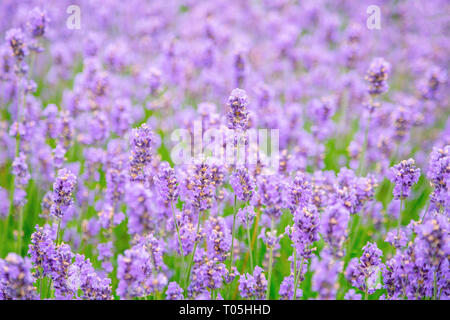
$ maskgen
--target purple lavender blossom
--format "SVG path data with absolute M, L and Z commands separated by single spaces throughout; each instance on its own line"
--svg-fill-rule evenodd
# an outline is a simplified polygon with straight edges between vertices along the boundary
M 23 258 L 14 253 L 9 253 L 5 259 L 0 259 L 0 300 L 34 300 L 39 299 L 33 284 L 34 283 L 34 279 L 31 273 L 31 260 L 27 257 Z
M 372 61 L 366 74 L 365 79 L 368 83 L 368 92 L 372 95 L 378 95 L 383 93 L 388 90 L 388 86 L 387 81 L 391 68 L 390 64 L 382 58 L 376 58 L 372 60 Z
M 55 218 L 61 219 L 68 211 L 72 209 L 73 203 L 72 194 L 75 188 L 76 184 L 76 176 L 66 168 L 64 168 L 58 171 L 58 175 L 54 183 L 53 188 L 53 194 L 52 199 L 53 203 L 51 207 L 51 213 Z
M 343 261 L 337 260 L 335 258 L 329 250 L 323 250 L 321 253 L 321 259 L 320 261 L 315 257 L 310 267 L 314 270 L 314 274 L 312 280 L 312 289 L 318 292 L 319 296 L 317 297 L 322 300 L 332 300 L 336 299 L 336 297 L 338 286 L 338 274 L 342 271 L 343 267 Z
M 347 236 L 348 232 L 347 228 L 349 219 L 350 218 L 349 213 L 343 206 L 338 204 L 326 208 L 322 215 L 320 228 L 320 232 L 322 236 L 325 241 L 330 247 L 332 251 L 334 256 L 339 258 L 344 255 L 344 250 L 343 246 Z
M 229 254 L 231 246 L 231 232 L 228 227 L 223 217 L 210 217 L 205 227 L 206 236 L 207 252 L 208 258 L 214 261 L 218 261 L 222 262 L 226 260 Z
M 0 187 L 0 218 L 4 218 L 8 216 L 9 210 L 9 197 L 8 193 L 4 188 Z
M 166 291 L 166 300 L 184 300 L 183 291 L 183 289 L 175 282 L 170 282 Z
M 14 56 L 16 60 L 20 62 L 21 61 L 27 56 L 29 51 L 28 50 L 26 42 L 25 36 L 22 30 L 17 28 L 13 28 L 15 29 L 10 29 L 6 34 L 5 39 L 8 43 L 10 47 L 12 55 Z
M 297 174 L 291 183 L 289 184 L 287 192 L 287 201 L 290 209 L 293 214 L 299 207 L 302 208 L 308 205 L 312 200 L 312 193 L 310 181 L 309 181 L 304 173 L 297 173 Z
M 294 277 L 295 276 L 291 275 L 284 278 L 280 285 L 279 293 L 281 301 L 282 300 L 292 300 L 294 296 Z M 297 288 L 297 292 L 296 295 L 297 299 L 301 297 L 303 293 L 301 289 Z
M 434 205 L 440 209 L 444 209 L 444 211 L 449 212 L 450 204 L 450 145 L 446 145 L 445 147 L 441 148 L 435 147 L 432 152 L 430 156 L 429 167 L 427 173 L 427 177 L 434 188 L 430 196 L 430 200 Z
M 27 27 L 34 38 L 40 37 L 44 35 L 46 31 L 46 29 L 50 20 L 47 15 L 46 11 L 37 7 L 30 11 L 29 16 L 27 23 Z
M 131 137 L 131 148 L 129 165 L 130 175 L 131 181 L 138 181 L 143 182 L 148 173 L 147 170 L 149 164 L 152 159 L 152 147 L 153 135 L 149 127 L 144 123 L 138 128 L 132 130 Z
M 311 258 L 312 254 L 315 249 L 311 246 L 315 241 L 319 240 L 318 230 L 319 222 L 319 214 L 317 208 L 311 205 L 307 207 L 298 207 L 294 214 L 294 222 L 293 226 L 285 228 L 293 244 L 292 245 L 297 253 L 297 258 L 301 257 L 307 259 Z
M 160 163 L 159 172 L 157 176 L 155 183 L 157 188 L 160 199 L 167 205 L 168 204 L 175 203 L 178 197 L 178 187 L 177 183 L 178 181 L 176 176 L 175 171 L 167 162 Z
M 394 199 L 405 199 L 409 197 L 411 189 L 414 184 L 418 182 L 420 175 L 420 168 L 415 168 L 415 162 L 412 158 L 407 160 L 403 160 L 398 164 L 391 168 L 391 181 L 395 184 L 393 192 L 394 196 Z
M 245 91 L 241 89 L 237 88 L 233 89 L 228 100 L 227 123 L 228 129 L 235 129 L 246 130 L 248 126 L 249 117 L 248 108 L 249 103 L 248 101 L 248 97 Z
M 267 281 L 263 272 L 263 268 L 256 266 L 254 270 L 253 274 L 246 273 L 240 277 L 239 282 L 239 290 L 242 297 L 247 299 L 254 298 L 258 300 L 264 300 L 266 295 L 267 285 Z
M 372 294 L 382 286 L 378 281 L 381 269 L 383 265 L 381 261 L 382 252 L 375 243 L 368 243 L 363 248 L 364 252 L 359 260 L 356 258 L 352 259 L 347 267 L 346 273 L 346 277 L 353 285 L 368 294 Z
M 254 207 L 249 205 L 249 206 L 244 207 L 239 209 L 236 215 L 241 224 L 246 228 L 249 226 L 251 226 L 256 215 L 256 213 L 254 209 Z
M 245 202 L 250 201 L 254 187 L 254 183 L 252 178 L 249 174 L 247 169 L 243 168 L 235 170 L 230 177 L 230 183 L 236 195 L 238 200 Z

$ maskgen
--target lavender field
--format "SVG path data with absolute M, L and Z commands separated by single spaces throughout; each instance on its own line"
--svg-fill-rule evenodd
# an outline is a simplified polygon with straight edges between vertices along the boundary
M 450 3 L 445 0 L 352 1 L 336 0 L 126 0 L 0 0 L 0 300 L 76 299 L 175 300 L 446 300 L 450 298 L 450 102 L 448 73 L 450 50 Z

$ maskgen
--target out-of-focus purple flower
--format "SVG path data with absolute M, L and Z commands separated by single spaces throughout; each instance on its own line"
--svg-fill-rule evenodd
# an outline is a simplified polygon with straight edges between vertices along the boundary
M 272 248 L 276 249 L 279 248 L 279 243 L 282 238 L 283 238 L 284 234 L 277 235 L 277 230 L 272 230 L 268 231 L 266 228 L 262 228 L 258 238 L 262 239 L 262 240 L 267 247 L 268 248 Z
M 12 174 L 16 176 L 16 180 L 15 181 L 16 185 L 16 189 L 14 193 L 14 204 L 19 206 L 23 206 L 26 202 L 26 192 L 25 190 L 28 184 L 28 182 L 31 176 L 28 170 L 28 166 L 26 161 L 26 157 L 24 153 L 20 152 L 18 156 L 14 160 L 12 164 Z
M 8 193 L 4 188 L 0 187 L 0 218 L 4 218 L 8 216 L 9 210 L 9 197 Z
M 167 289 L 166 294 L 166 300 L 184 300 L 183 291 L 183 289 L 175 282 L 170 282 Z
M 427 174 L 427 178 L 430 180 L 431 184 L 434 188 L 430 196 L 430 201 L 435 204 L 438 209 L 443 209 L 448 213 L 450 210 L 450 145 L 446 145 L 445 147 L 441 148 L 437 147 L 433 148 L 433 150 L 430 156 L 429 166 Z
M 447 75 L 445 71 L 436 66 L 432 66 L 426 71 L 425 76 L 418 84 L 418 89 L 423 99 L 432 100 L 436 98 L 436 95 L 440 87 L 447 82 Z
M 103 243 L 99 243 L 97 247 L 98 249 L 98 260 L 103 262 L 102 263 L 102 268 L 108 273 L 112 272 L 113 271 L 113 267 L 110 261 L 114 254 L 113 253 L 113 245 L 112 241 L 108 241 L 110 242 Z
M 129 220 L 128 221 L 129 234 L 146 234 L 155 230 L 156 219 L 155 218 L 155 210 L 153 193 L 150 190 L 139 183 L 133 183 L 126 187 L 127 191 L 125 196 L 125 200 L 128 206 L 127 211 Z
M 34 8 L 34 9 L 30 11 L 27 23 L 27 27 L 31 34 L 34 38 L 40 37 L 44 35 L 49 22 L 50 21 L 45 10 L 43 10 L 37 7 Z
M 57 144 L 57 145 L 53 151 L 53 163 L 54 167 L 59 169 L 60 168 L 63 166 L 65 159 L 66 150 L 61 144 Z
M 447 259 L 450 254 L 450 249 L 449 234 L 450 230 L 448 218 L 444 215 L 440 214 L 435 214 L 421 224 L 418 224 L 415 229 L 417 234 L 416 243 L 416 253 L 418 264 L 425 264 L 427 263 L 435 267 Z
M 248 101 L 248 97 L 245 91 L 241 89 L 237 88 L 233 89 L 229 97 L 227 107 L 228 105 L 227 118 L 227 125 L 229 129 L 235 129 L 246 130 L 248 127 L 249 116 L 248 109 L 249 102 Z
M 16 60 L 21 61 L 27 56 L 29 51 L 28 50 L 26 41 L 25 36 L 22 30 L 17 28 L 7 30 L 6 34 L 5 39 L 8 43 L 10 47 L 12 55 L 14 56 Z
M 280 210 L 284 207 L 283 194 L 285 187 L 281 178 L 277 175 L 259 175 L 257 178 L 257 191 L 255 195 L 252 199 L 252 205 L 257 206 L 264 206 L 262 211 L 270 217 L 277 218 L 281 215 L 282 211 Z
M 345 294 L 344 299 L 347 300 L 360 300 L 362 299 L 362 295 L 357 293 L 356 292 L 354 289 L 351 289 Z
M 373 95 L 377 95 L 386 92 L 388 88 L 387 80 L 391 69 L 390 63 L 382 58 L 374 58 L 371 63 L 366 73 L 365 79 L 368 83 L 368 90 L 369 94 Z
M 312 281 L 312 289 L 318 292 L 319 296 L 317 297 L 322 300 L 332 300 L 336 299 L 336 297 L 338 286 L 338 277 L 343 268 L 343 261 L 337 260 L 332 254 L 329 250 L 326 249 L 321 251 L 321 258 L 320 262 L 315 256 L 311 265 L 311 269 L 314 270 Z
M 240 208 L 237 213 L 237 217 L 242 225 L 246 228 L 252 224 L 253 220 L 256 215 L 256 213 L 254 209 L 254 207 L 249 205 L 243 208 Z
M 0 300 L 36 300 L 38 297 L 34 285 L 34 279 L 31 273 L 31 260 L 27 257 L 23 258 L 14 253 L 9 253 L 5 259 L 0 259 Z
M 150 68 L 150 69 L 144 76 L 145 79 L 148 86 L 150 90 L 149 90 L 152 95 L 156 94 L 161 85 L 161 77 L 162 75 L 160 70 L 156 68 Z
M 329 245 L 334 256 L 339 258 L 343 256 L 344 254 L 343 246 L 346 239 L 348 233 L 347 229 L 349 218 L 350 218 L 349 213 L 342 205 L 337 204 L 326 208 L 322 215 L 320 227 L 320 232 L 326 243 Z

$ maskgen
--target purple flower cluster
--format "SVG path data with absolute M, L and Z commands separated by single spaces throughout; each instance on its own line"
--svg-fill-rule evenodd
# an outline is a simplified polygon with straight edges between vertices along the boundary
M 394 199 L 404 199 L 409 197 L 411 190 L 412 186 L 418 182 L 420 175 L 420 168 L 416 168 L 414 159 L 409 159 L 407 160 L 403 160 L 398 164 L 391 168 L 392 175 L 391 180 L 395 185 L 393 191 Z
M 233 189 L 238 200 L 245 202 L 250 201 L 254 187 L 254 183 L 251 176 L 249 175 L 248 170 L 244 168 L 240 168 L 235 170 L 230 177 L 230 183 Z
M 228 105 L 227 121 L 227 125 L 229 129 L 237 129 L 244 130 L 248 128 L 249 117 L 248 108 L 249 104 L 247 95 L 245 91 L 236 87 L 231 93 L 229 97 L 227 107 Z
M 148 126 L 144 123 L 138 128 L 132 130 L 130 143 L 131 147 L 129 162 L 129 167 L 130 177 L 131 181 L 138 181 L 143 182 L 146 178 L 148 174 L 148 167 L 151 161 L 152 157 L 152 148 L 153 134 Z
M 72 195 L 74 191 L 76 184 L 76 176 L 72 172 L 65 168 L 58 171 L 58 175 L 53 185 L 52 203 L 50 211 L 55 218 L 60 219 L 67 213 L 72 209 L 73 203 Z
M 448 214 L 450 209 L 450 145 L 446 145 L 445 147 L 441 148 L 435 147 L 432 152 L 430 156 L 429 167 L 427 174 L 427 178 L 430 180 L 431 184 L 434 188 L 430 196 L 430 200 L 439 210 L 442 209 Z
M 247 273 L 241 276 L 239 280 L 239 289 L 240 293 L 243 298 L 254 298 L 258 300 L 263 300 L 266 298 L 267 282 L 262 267 L 256 266 L 252 274 Z
M 346 271 L 346 277 L 352 284 L 352 285 L 369 294 L 374 293 L 376 289 L 382 288 L 379 282 L 381 273 L 381 269 L 383 265 L 381 261 L 382 252 L 375 243 L 367 243 L 363 249 L 363 253 L 360 259 L 354 258 L 350 261 Z
M 0 300 L 32 300 L 37 299 L 36 289 L 34 286 L 34 279 L 31 272 L 31 260 L 27 257 L 23 258 L 15 253 L 9 253 L 5 259 L 0 259 Z
M 374 95 L 378 95 L 383 93 L 388 90 L 387 78 L 388 79 L 391 67 L 390 63 L 386 61 L 382 58 L 376 58 L 372 60 L 372 61 L 367 71 L 365 79 L 368 83 L 368 90 L 369 94 Z
M 128 2 L 109 0 L 96 9 L 88 0 L 77 1 L 82 13 L 82 32 L 78 32 L 76 17 L 66 15 L 66 1 L 2 0 L 0 8 L 0 299 L 261 299 L 445 299 L 449 299 L 450 125 L 448 118 L 448 20 L 442 13 L 443 0 L 428 0 L 425 5 L 410 5 L 408 1 L 383 2 L 383 15 L 396 18 L 383 25 L 383 37 L 371 36 L 360 17 L 367 12 L 367 3 L 359 1 L 197 1 L 135 0 Z

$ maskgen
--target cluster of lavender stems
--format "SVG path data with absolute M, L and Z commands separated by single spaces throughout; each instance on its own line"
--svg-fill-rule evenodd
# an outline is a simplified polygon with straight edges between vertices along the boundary
M 182 5 L 176 0 L 109 1 L 97 9 L 89 0 L 79 0 L 80 17 L 68 20 L 68 0 L 54 2 L 2 0 L 0 10 L 0 300 L 66 299 L 70 300 L 157 299 L 177 300 L 264 299 L 302 300 L 321 299 L 447 300 L 450 296 L 450 126 L 447 19 L 438 13 L 448 4 L 443 0 L 431 0 L 421 6 L 402 1 L 377 3 L 382 16 L 380 30 L 366 27 L 368 1 L 267 1 L 243 2 L 238 0 L 190 1 Z M 262 130 L 279 132 L 268 140 L 271 148 L 263 148 Z M 257 150 L 257 158 L 248 156 Z

